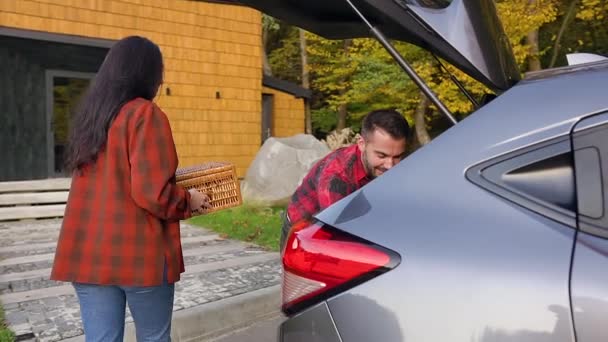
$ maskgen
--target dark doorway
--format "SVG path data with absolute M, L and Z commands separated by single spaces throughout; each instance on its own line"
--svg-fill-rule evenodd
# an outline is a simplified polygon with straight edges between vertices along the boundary
M 0 154 L 3 160 L 0 170 L 0 181 L 12 181 L 40 179 L 65 175 L 59 166 L 62 162 L 62 149 L 67 136 L 65 131 L 69 116 L 65 115 L 68 106 L 72 108 L 80 92 L 100 66 L 108 50 L 107 47 L 86 45 L 93 43 L 89 40 L 71 36 L 55 35 L 19 30 L 9 30 L 0 27 L 0 109 Z M 58 115 L 54 118 L 54 107 L 61 107 L 57 109 Z M 53 103 L 57 92 L 57 106 Z M 71 43 L 61 43 L 62 39 Z
M 270 94 L 262 94 L 262 125 L 261 129 L 262 129 L 261 143 L 264 144 L 265 140 L 273 136 L 273 115 L 274 99 L 274 95 Z
M 69 128 L 72 116 L 78 102 L 94 76 L 94 73 L 85 73 L 57 70 L 46 70 L 47 94 L 47 119 L 49 131 L 47 133 L 48 157 L 48 173 L 50 177 L 63 177 L 70 176 L 64 171 L 65 151 L 67 145 Z

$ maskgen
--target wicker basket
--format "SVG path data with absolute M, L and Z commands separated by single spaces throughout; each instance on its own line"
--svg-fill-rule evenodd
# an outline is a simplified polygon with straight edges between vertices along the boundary
M 213 162 L 208 162 L 203 164 L 177 169 L 176 174 L 176 178 L 177 184 L 187 189 L 194 188 L 209 195 L 212 208 L 208 212 L 213 212 L 224 209 L 238 206 L 242 204 L 242 198 L 235 166 L 229 163 Z

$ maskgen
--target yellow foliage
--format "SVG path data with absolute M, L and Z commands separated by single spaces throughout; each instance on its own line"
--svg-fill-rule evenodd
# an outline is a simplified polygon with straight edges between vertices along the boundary
M 576 17 L 579 19 L 588 21 L 595 20 L 601 20 L 605 18 L 608 13 L 608 2 L 604 0 L 581 0 L 579 6 Z
M 315 74 L 313 87 L 325 94 L 327 105 L 334 110 L 341 104 L 359 104 L 358 108 L 373 108 L 377 105 L 391 104 L 405 113 L 408 120 L 412 120 L 413 112 L 419 101 L 419 91 L 384 50 L 374 39 L 353 39 L 346 48 L 343 41 L 327 40 L 308 33 L 308 51 L 311 61 L 311 71 Z M 559 0 L 498 0 L 496 4 L 499 16 L 512 47 L 516 62 L 525 70 L 523 65 L 531 55 L 530 48 L 526 43 L 525 36 L 545 24 L 557 20 Z M 433 58 L 426 52 L 409 44 L 396 42 L 396 47 L 406 58 L 421 77 L 431 88 L 443 103 L 454 113 L 470 113 L 473 109 L 471 102 L 465 97 Z M 442 60 L 445 67 L 477 98 L 489 91 L 486 87 Z M 374 75 L 374 68 L 388 70 L 393 79 L 382 80 L 380 74 Z M 588 9 L 603 1 L 597 0 L 582 0 L 581 6 Z M 383 63 L 393 67 L 382 67 Z M 355 116 L 362 113 L 350 113 Z
M 557 18 L 559 1 L 555 0 L 537 0 L 533 1 L 527 0 L 505 0 L 497 2 L 497 10 L 506 34 L 509 38 L 517 64 L 522 65 L 531 55 L 530 48 L 526 43 L 524 39 L 530 32 L 537 30 L 544 24 L 552 22 Z

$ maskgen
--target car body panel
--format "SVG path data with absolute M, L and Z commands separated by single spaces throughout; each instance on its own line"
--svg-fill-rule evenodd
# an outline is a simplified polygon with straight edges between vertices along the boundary
M 360 317 L 354 313 L 364 308 L 351 298 L 365 298 L 397 320 L 398 332 L 390 332 L 393 325 L 374 320 L 363 326 L 385 337 L 400 336 L 403 341 L 438 341 L 450 337 L 451 341 L 575 341 L 570 304 L 569 281 L 572 252 L 576 230 L 507 200 L 468 181 L 464 175 L 468 168 L 486 160 L 556 138 L 567 138 L 580 118 L 608 109 L 608 100 L 603 89 L 608 89 L 608 68 L 598 70 L 563 74 L 519 84 L 412 155 L 379 178 L 317 215 L 320 220 L 337 228 L 395 251 L 402 256 L 402 264 L 393 270 L 327 301 L 343 341 L 364 341 Z
M 317 218 L 324 222 L 399 252 L 401 241 L 394 238 L 395 232 L 403 231 L 391 227 L 393 223 L 399 223 L 400 218 L 395 213 L 407 214 L 408 221 L 429 223 L 434 221 L 451 222 L 465 213 L 445 211 L 428 216 L 430 202 L 439 207 L 461 207 L 462 198 L 492 200 L 496 207 L 505 201 L 494 195 L 482 197 L 487 191 L 472 185 L 464 176 L 467 169 L 489 159 L 560 137 L 567 137 L 576 123 L 583 117 L 607 110 L 608 102 L 605 92 L 608 87 L 608 62 L 604 69 L 559 75 L 549 78 L 521 83 L 503 94 L 405 159 L 382 176 L 318 214 Z M 339 217 L 352 216 L 342 213 L 361 191 L 367 202 L 376 204 L 365 212 L 359 212 L 357 219 L 337 221 Z M 386 221 L 382 230 L 368 229 L 368 224 L 379 217 Z M 512 207 L 507 214 L 527 215 L 527 209 L 522 213 L 520 208 Z M 446 189 L 460 196 L 447 196 Z
M 430 230 L 423 240 L 418 233 L 407 245 L 410 252 L 404 254 L 402 264 L 395 269 L 329 300 L 328 304 L 336 325 L 344 341 L 357 342 L 380 340 L 429 342 L 442 340 L 491 342 L 504 341 L 537 341 L 574 342 L 568 290 L 568 277 L 574 231 L 547 219 L 542 220 L 542 229 L 531 222 L 510 222 L 511 228 L 521 224 L 515 231 L 498 232 L 494 229 L 469 239 L 470 230 L 454 231 L 451 235 L 444 232 L 433 235 L 437 230 Z M 363 321 L 359 312 L 375 313 Z M 526 236 L 526 229 L 537 231 L 530 238 Z M 543 236 L 541 245 L 534 236 Z M 490 223 L 478 230 L 494 225 Z
M 287 340 L 291 342 L 342 342 L 334 323 L 326 303 L 324 302 L 318 304 L 299 314 L 292 317 L 282 323 L 279 329 L 279 340 Z
M 608 336 L 608 327 L 604 322 L 608 314 L 608 273 L 604 271 L 608 268 L 608 233 L 606 229 L 606 186 L 605 181 L 606 171 L 605 167 L 608 144 L 606 140 L 606 133 L 608 121 L 608 112 L 583 119 L 576 125 L 572 138 L 572 145 L 575 150 L 574 157 L 577 173 L 576 177 L 578 200 L 578 231 L 573 259 L 571 282 L 571 298 L 573 309 L 573 316 L 576 329 L 578 342 L 595 342 L 606 341 Z M 592 152 L 593 157 L 589 158 L 588 152 Z
M 608 239 L 597 237 L 582 232 L 578 235 L 573 265 L 572 282 L 572 300 L 574 320 L 577 332 L 577 342 L 605 342 L 608 337 L 608 327 L 605 323 L 608 312 L 608 272 L 604 271 L 608 268 Z

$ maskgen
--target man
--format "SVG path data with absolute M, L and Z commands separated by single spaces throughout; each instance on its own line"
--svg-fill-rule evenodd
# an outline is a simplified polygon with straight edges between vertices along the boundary
M 325 208 L 360 188 L 376 177 L 381 175 L 402 160 L 405 156 L 407 139 L 410 133 L 410 129 L 406 120 L 400 113 L 394 110 L 376 110 L 367 114 L 363 120 L 361 132 L 361 136 L 356 144 L 335 150 L 314 165 L 295 192 L 286 210 L 282 230 L 280 249 L 282 251 L 292 224 L 303 219 L 308 219 Z

